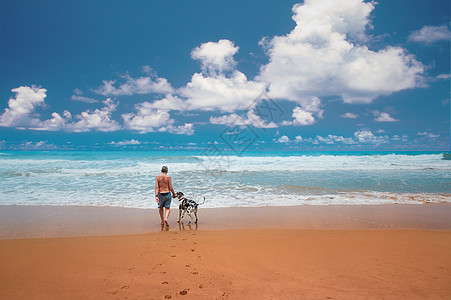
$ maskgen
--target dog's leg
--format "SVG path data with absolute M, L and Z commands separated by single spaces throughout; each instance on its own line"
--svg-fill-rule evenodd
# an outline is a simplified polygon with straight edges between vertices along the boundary
M 193 219 L 193 218 L 192 214 L 191 209 L 188 213 L 190 217 L 190 219 L 189 223 L 191 223 Z
M 197 225 L 198 220 L 197 211 L 197 209 L 195 209 L 194 212 L 196 218 L 195 222 Z
M 180 222 L 183 218 L 186 211 L 185 208 L 182 212 L 182 214 L 180 220 Z
M 179 211 L 179 217 L 177 222 L 180 223 L 181 219 L 182 210 L 180 208 Z

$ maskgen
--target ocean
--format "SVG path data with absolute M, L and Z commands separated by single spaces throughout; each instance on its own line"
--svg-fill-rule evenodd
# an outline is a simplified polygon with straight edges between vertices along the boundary
M 273 206 L 355 204 L 411 204 L 451 202 L 451 161 L 442 159 L 442 153 L 359 152 L 246 152 L 241 156 L 229 154 L 218 156 L 213 155 L 207 156 L 200 152 L 162 151 L 48 151 L 10 152 L 0 152 L 0 205 L 52 205 L 75 206 L 105 206 L 143 208 L 156 208 L 154 193 L 155 178 L 163 165 L 168 166 L 175 190 L 184 192 L 186 197 L 199 201 L 205 196 L 206 201 L 203 207 L 250 207 Z M 178 203 L 175 198 L 171 206 L 176 207 Z

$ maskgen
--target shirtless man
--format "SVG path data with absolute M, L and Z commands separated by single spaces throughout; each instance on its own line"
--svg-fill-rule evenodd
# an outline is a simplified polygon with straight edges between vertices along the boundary
M 170 214 L 171 197 L 170 192 L 172 192 L 172 197 L 175 198 L 176 194 L 173 189 L 172 185 L 172 181 L 171 177 L 167 175 L 168 170 L 168 166 L 163 166 L 161 170 L 161 174 L 157 176 L 155 182 L 155 198 L 159 208 L 159 212 L 161 220 L 161 225 L 164 226 L 164 225 L 169 226 L 168 222 L 168 218 Z M 163 213 L 163 206 L 166 209 Z

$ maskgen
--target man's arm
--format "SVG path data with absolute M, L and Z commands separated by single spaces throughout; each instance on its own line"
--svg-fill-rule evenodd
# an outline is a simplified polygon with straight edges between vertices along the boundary
M 172 193 L 174 199 L 176 196 L 176 194 L 172 186 L 172 179 L 170 176 L 169 181 L 169 188 Z
M 155 180 L 155 195 L 157 203 L 159 202 L 158 194 L 159 192 L 159 186 L 158 177 L 156 177 Z

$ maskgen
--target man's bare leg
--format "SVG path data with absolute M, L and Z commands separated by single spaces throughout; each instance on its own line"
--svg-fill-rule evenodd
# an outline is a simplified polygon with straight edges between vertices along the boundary
M 159 212 L 161 220 L 161 224 L 163 227 L 164 223 L 164 218 L 163 207 L 160 207 L 159 210 Z
M 169 226 L 168 219 L 168 218 L 170 214 L 170 208 L 165 208 L 165 219 L 164 221 L 166 226 Z

